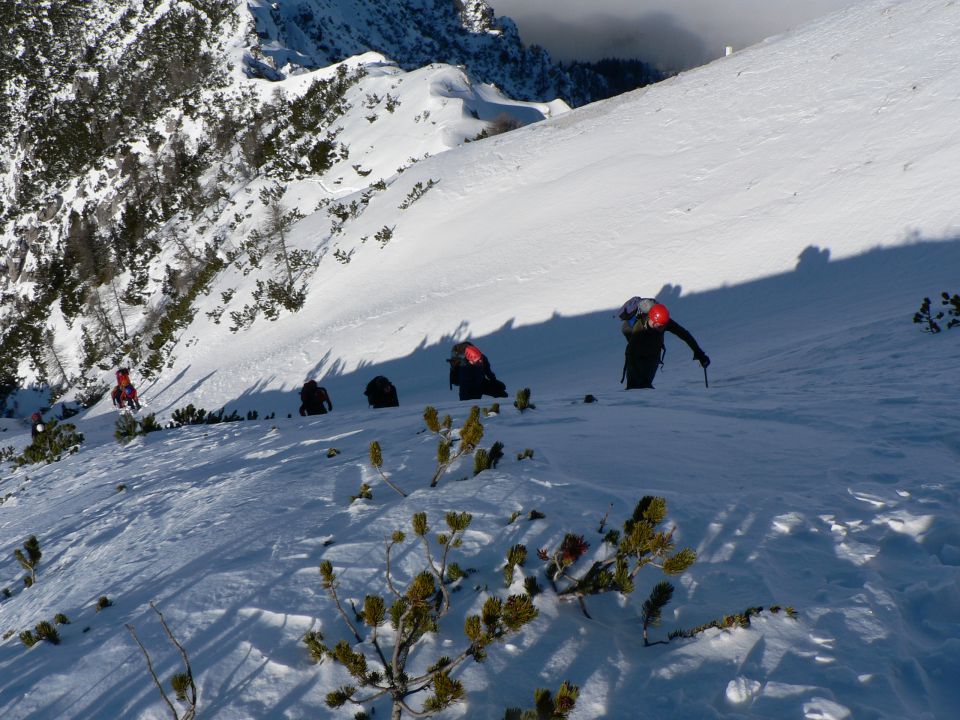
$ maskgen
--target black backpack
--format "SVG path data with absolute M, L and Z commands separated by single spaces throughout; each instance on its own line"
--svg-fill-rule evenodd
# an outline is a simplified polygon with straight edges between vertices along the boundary
M 373 378 L 367 385 L 364 394 L 367 398 L 369 403 L 373 408 L 394 407 L 399 406 L 396 388 L 386 377 L 381 375 Z

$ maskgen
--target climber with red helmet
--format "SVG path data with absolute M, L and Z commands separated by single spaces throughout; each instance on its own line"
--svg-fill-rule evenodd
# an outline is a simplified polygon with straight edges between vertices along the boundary
M 627 389 L 653 388 L 652 382 L 662 362 L 663 355 L 665 351 L 664 332 L 670 332 L 682 339 L 693 350 L 693 359 L 699 362 L 704 369 L 710 364 L 710 359 L 699 346 L 691 333 L 670 317 L 668 309 L 654 298 L 633 297 L 621 307 L 619 317 L 623 322 L 621 330 L 627 341 L 623 379 L 625 376 L 627 383 Z
M 451 390 L 454 384 L 459 387 L 459 400 L 478 400 L 484 395 L 500 398 L 508 396 L 505 384 L 496 378 L 486 357 L 476 346 L 468 342 L 462 342 L 454 345 L 451 356 L 447 361 L 450 365 L 449 379 Z

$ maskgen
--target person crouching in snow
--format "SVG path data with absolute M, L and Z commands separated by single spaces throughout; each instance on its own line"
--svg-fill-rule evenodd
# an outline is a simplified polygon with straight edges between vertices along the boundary
M 493 372 L 486 356 L 474 345 L 468 342 L 460 342 L 453 347 L 451 356 L 447 361 L 450 365 L 449 381 L 451 389 L 453 385 L 459 386 L 459 400 L 478 400 L 484 395 L 499 398 L 508 397 L 505 384 L 497 379 Z

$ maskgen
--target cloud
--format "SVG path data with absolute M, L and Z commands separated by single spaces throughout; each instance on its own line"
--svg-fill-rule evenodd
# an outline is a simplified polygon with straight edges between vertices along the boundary
M 593 0 L 589 4 L 579 0 L 487 0 L 499 15 L 507 15 L 515 20 L 525 43 L 542 45 L 558 60 L 595 60 L 605 57 L 639 58 L 666 70 L 680 70 L 702 64 L 723 55 L 725 46 L 742 48 L 854 3 L 859 0 L 809 0 L 799 3 L 794 0 Z

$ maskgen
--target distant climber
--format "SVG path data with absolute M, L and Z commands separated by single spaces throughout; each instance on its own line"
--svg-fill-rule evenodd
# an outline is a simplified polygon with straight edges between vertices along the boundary
M 451 389 L 456 384 L 459 388 L 459 400 L 476 400 L 485 395 L 497 398 L 508 397 L 505 384 L 497 379 L 486 356 L 474 345 L 468 342 L 462 342 L 454 345 L 451 356 L 447 361 L 450 365 L 449 380 Z
M 384 376 L 378 375 L 371 380 L 367 385 L 364 394 L 367 397 L 368 403 L 372 408 L 378 408 L 395 407 L 399 406 L 399 402 L 396 388 L 390 380 Z
M 136 389 L 130 381 L 129 372 L 129 368 L 124 367 L 117 370 L 115 374 L 117 383 L 110 395 L 114 406 L 122 411 L 125 407 L 134 410 L 139 411 L 141 407 Z
M 626 378 L 626 389 L 653 388 L 652 382 L 662 362 L 665 351 L 664 332 L 671 332 L 683 340 L 693 352 L 693 359 L 699 362 L 704 369 L 710 365 L 710 359 L 699 346 L 692 334 L 671 318 L 666 307 L 654 298 L 633 297 L 622 306 L 618 316 L 623 322 L 621 330 L 627 341 L 624 370 L 621 382 Z
M 332 403 L 326 389 L 318 385 L 316 380 L 310 378 L 302 387 L 300 392 L 301 404 L 298 413 L 302 416 L 322 415 L 332 410 Z
M 30 420 L 31 422 L 31 439 L 35 440 L 45 429 L 42 416 L 40 412 L 34 412 L 31 416 Z

